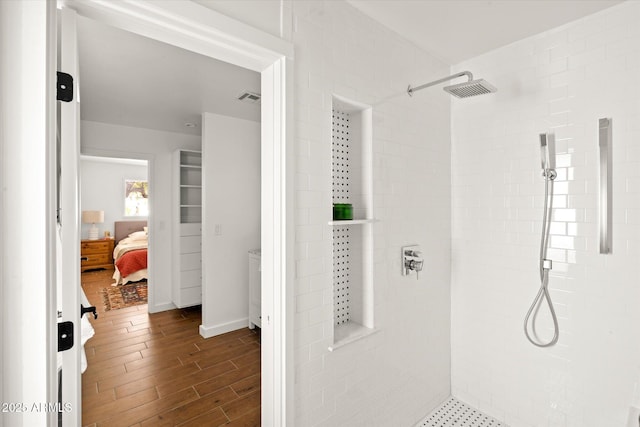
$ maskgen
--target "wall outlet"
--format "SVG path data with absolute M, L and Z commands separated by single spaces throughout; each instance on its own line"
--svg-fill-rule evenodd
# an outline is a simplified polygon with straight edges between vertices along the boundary
M 627 423 L 627 427 L 640 427 L 640 409 L 639 407 L 631 406 L 629 410 L 628 420 Z

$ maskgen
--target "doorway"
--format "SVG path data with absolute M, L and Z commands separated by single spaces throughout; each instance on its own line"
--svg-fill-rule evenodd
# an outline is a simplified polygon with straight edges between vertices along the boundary
M 203 179 L 205 169 L 210 166 L 210 175 L 215 174 L 214 165 L 202 165 L 201 157 L 205 145 L 210 147 L 217 141 L 211 133 L 220 134 L 220 129 L 211 130 L 209 136 L 204 135 L 202 116 L 204 112 L 260 123 L 260 104 L 240 102 L 236 95 L 246 92 L 260 93 L 260 77 L 258 73 L 118 28 L 102 22 L 78 16 L 78 48 L 81 73 L 79 77 L 82 96 L 82 153 L 150 159 L 149 177 L 153 196 L 150 223 L 150 273 L 153 277 L 149 292 L 149 309 L 150 313 L 202 303 L 206 313 L 208 304 L 200 295 L 204 276 L 199 261 L 201 254 L 192 248 L 199 245 L 195 240 L 206 231 L 207 224 L 203 219 L 203 200 L 207 187 Z M 232 236 L 229 225 L 222 224 L 225 233 L 220 232 L 219 220 L 215 235 Z M 253 243 L 247 250 L 259 247 L 259 218 Z M 259 171 L 260 164 L 259 157 L 248 169 Z M 197 165 L 184 156 L 193 152 Z M 255 138 L 259 143 L 259 129 Z M 186 223 L 197 225 L 195 229 Z
M 220 106 L 210 104 L 209 100 L 201 96 L 197 97 L 196 109 L 189 110 L 189 104 L 179 97 L 206 93 L 207 86 L 202 90 L 189 90 L 186 84 L 171 86 L 167 83 L 154 83 L 159 74 L 174 63 L 180 65 L 175 68 L 194 71 L 187 80 L 193 84 L 200 74 L 206 77 L 207 84 L 212 84 L 213 76 L 224 82 L 222 89 L 235 93 L 245 92 L 260 93 L 260 75 L 250 71 L 251 82 L 240 79 L 240 85 L 234 88 L 233 81 L 241 77 L 239 67 L 233 66 L 232 71 L 219 70 L 214 72 L 201 69 L 214 59 L 187 52 L 178 53 L 179 48 L 164 46 L 155 52 L 153 47 L 162 43 L 131 34 L 79 17 L 80 82 L 83 96 L 82 151 L 88 154 L 124 157 L 134 154 L 150 157 L 150 179 L 153 194 L 150 253 L 156 253 L 163 247 L 168 247 L 161 234 L 176 226 L 175 217 L 162 217 L 162 213 L 173 210 L 175 202 L 170 200 L 175 182 L 165 186 L 157 182 L 166 177 L 167 161 L 176 150 L 205 148 L 193 146 L 194 137 L 200 143 L 202 122 L 193 112 L 216 111 L 218 117 L 233 114 L 260 118 L 259 104 L 245 104 L 229 99 L 223 102 L 232 112 L 221 111 Z M 156 262 L 149 263 L 153 278 L 149 290 L 149 312 L 158 312 L 168 308 L 172 302 L 179 306 L 171 296 L 170 279 L 165 287 L 160 282 L 162 277 L 172 278 L 171 274 L 158 274 L 157 269 L 175 267 L 178 261 L 174 256 L 170 262 L 160 262 L 161 255 L 154 255 Z M 107 75 L 100 72 L 110 67 L 108 63 L 83 65 L 83 54 L 88 57 L 94 51 L 99 51 L 98 56 L 123 64 L 126 71 L 118 72 L 113 64 Z M 255 164 L 247 169 L 260 175 L 260 126 L 255 132 L 256 149 Z M 99 48 L 100 40 L 108 40 L 111 47 L 119 37 L 126 39 L 125 48 L 117 46 L 111 54 L 105 54 L 105 48 Z M 248 249 L 260 248 L 260 220 L 257 216 L 255 242 Z M 120 108 L 94 104 L 93 100 L 107 101 L 111 97 Z M 256 205 L 249 211 L 260 212 L 260 185 L 258 176 Z M 109 77 L 125 75 L 128 81 L 109 84 Z M 152 110 L 163 102 L 174 111 Z M 200 328 L 206 337 L 211 331 L 226 332 L 217 328 Z M 221 235 L 218 222 L 210 228 L 214 235 Z M 244 271 L 248 276 L 247 249 L 244 254 Z M 161 64 L 152 63 L 159 56 L 169 61 Z M 84 47 L 83 36 L 96 44 Z M 195 56 L 196 65 L 189 66 L 189 56 Z M 101 25 L 98 31 L 91 32 L 89 25 Z M 202 230 L 205 235 L 207 222 L 203 217 Z M 179 118 L 178 123 L 172 123 L 171 113 Z M 171 204 L 170 209 L 160 207 L 165 201 Z M 150 99 L 151 103 L 141 107 L 139 103 Z M 248 292 L 246 292 L 244 310 L 248 307 Z M 233 319 L 233 327 L 227 330 L 237 329 L 237 319 Z M 133 38 L 142 39 L 143 48 Z M 137 111 L 142 111 L 141 117 L 136 121 Z M 236 117 L 234 125 L 245 119 Z M 178 104 L 187 107 L 183 110 L 176 108 Z M 172 89 L 182 92 L 174 96 Z M 223 225 L 224 234 L 230 230 Z M 213 99 L 223 98 L 218 93 Z M 208 289 L 202 289 L 205 297 Z M 140 76 L 136 83 L 136 72 Z M 181 55 L 177 59 L 171 55 Z
M 268 104 L 268 109 L 262 113 L 262 191 L 263 195 L 261 237 L 264 244 L 262 253 L 263 313 L 262 337 L 263 365 L 274 366 L 273 372 L 263 377 L 263 425 L 287 425 L 292 418 L 293 401 L 292 310 L 292 286 L 288 286 L 293 276 L 292 250 L 293 222 L 286 219 L 293 216 L 291 168 L 294 155 L 291 144 L 287 144 L 289 133 L 288 113 L 291 103 L 290 86 L 293 45 L 194 4 L 177 7 L 172 3 L 153 3 L 141 2 L 121 4 L 70 1 L 66 3 L 81 14 L 196 52 L 217 58 L 261 72 L 263 106 Z
M 151 202 L 149 187 L 148 160 L 81 155 L 79 170 L 80 180 L 81 242 L 81 272 L 100 270 L 112 270 L 111 276 L 102 274 L 111 281 L 103 285 L 121 284 L 146 280 L 150 277 L 147 262 L 149 255 L 143 257 L 136 255 L 136 263 L 129 263 L 123 272 L 116 268 L 119 258 L 114 258 L 115 249 L 122 238 L 127 236 L 120 236 L 124 224 L 138 223 L 141 231 L 148 225 L 149 209 Z M 147 239 L 138 239 L 135 248 L 147 250 Z M 108 293 L 99 287 L 97 296 L 98 301 L 107 298 Z M 94 224 L 86 220 L 96 213 L 100 221 Z M 118 255 L 126 256 L 124 251 L 118 251 Z

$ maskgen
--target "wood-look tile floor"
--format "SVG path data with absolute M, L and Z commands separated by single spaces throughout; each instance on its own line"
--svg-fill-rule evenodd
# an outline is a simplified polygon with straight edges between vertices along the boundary
M 96 333 L 85 345 L 88 367 L 82 377 L 83 425 L 92 427 L 143 426 L 260 426 L 260 347 L 258 334 L 248 328 L 207 339 L 200 337 L 201 312 L 200 307 L 147 314 L 147 304 L 105 312 L 100 289 L 110 286 L 112 270 L 82 273 L 82 285 L 89 301 L 98 308 L 98 319 L 90 319 Z

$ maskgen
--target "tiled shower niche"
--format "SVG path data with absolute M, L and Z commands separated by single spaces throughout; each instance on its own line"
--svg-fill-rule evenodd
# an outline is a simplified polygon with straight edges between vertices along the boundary
M 373 213 L 372 190 L 372 107 L 334 96 L 332 114 L 332 203 L 351 203 L 353 207 L 353 220 L 329 221 L 332 231 L 334 328 L 334 338 L 330 351 L 374 332 L 372 258 L 373 239 L 372 235 Z

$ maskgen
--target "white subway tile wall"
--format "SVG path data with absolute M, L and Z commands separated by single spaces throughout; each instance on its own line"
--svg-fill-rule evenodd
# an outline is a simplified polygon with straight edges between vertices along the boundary
M 454 71 L 468 69 L 498 87 L 497 94 L 452 102 L 452 394 L 513 427 L 625 427 L 629 406 L 640 402 L 640 120 L 640 2 L 630 1 L 537 36 L 529 38 L 457 65 Z M 560 339 L 556 346 L 542 350 L 529 344 L 523 335 L 523 318 L 539 287 L 538 259 L 544 186 L 541 174 L 538 134 L 549 131 L 556 132 L 558 175 L 549 256 L 554 261 L 549 287 L 560 321 Z M 613 118 L 613 254 L 598 254 L 598 118 Z M 539 321 L 543 334 L 551 334 L 551 323 L 545 313 Z
M 450 98 L 441 89 L 425 90 L 411 98 L 405 92 L 409 84 L 420 84 L 449 74 L 451 68 L 359 12 L 346 2 L 326 1 L 293 1 L 292 6 L 292 37 L 295 48 L 295 88 L 296 210 L 295 369 L 295 426 L 412 426 L 450 395 L 450 236 L 451 232 L 450 133 Z M 373 106 L 373 214 L 379 221 L 374 224 L 374 306 L 375 326 L 380 332 L 330 352 L 328 348 L 333 342 L 332 233 L 328 223 L 332 218 L 331 143 L 332 94 Z M 426 265 L 420 278 L 401 276 L 400 247 L 409 244 L 421 244 Z

